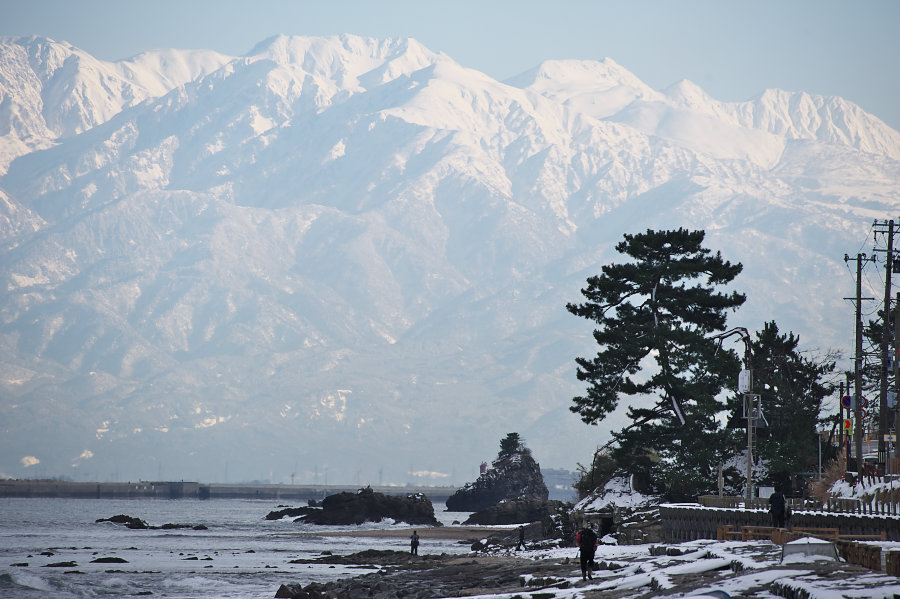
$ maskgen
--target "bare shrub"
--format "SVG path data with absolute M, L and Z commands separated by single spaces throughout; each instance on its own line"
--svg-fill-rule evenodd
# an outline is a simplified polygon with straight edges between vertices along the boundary
M 846 473 L 846 458 L 841 452 L 837 458 L 828 463 L 821 479 L 809 483 L 809 496 L 823 504 L 827 501 L 831 487 L 838 480 Z

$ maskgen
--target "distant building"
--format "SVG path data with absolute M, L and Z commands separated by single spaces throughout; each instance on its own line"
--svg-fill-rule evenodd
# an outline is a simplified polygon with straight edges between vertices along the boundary
M 543 480 L 549 491 L 549 499 L 564 501 L 577 501 L 577 493 L 573 486 L 578 478 L 578 474 L 564 469 L 542 469 Z

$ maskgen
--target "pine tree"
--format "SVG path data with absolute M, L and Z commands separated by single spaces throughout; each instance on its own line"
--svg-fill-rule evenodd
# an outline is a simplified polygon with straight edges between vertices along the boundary
M 739 274 L 743 266 L 725 261 L 721 255 L 702 247 L 705 232 L 681 229 L 628 235 L 615 248 L 632 261 L 604 266 L 601 275 L 590 277 L 582 292 L 587 302 L 566 305 L 570 312 L 598 323 L 593 335 L 600 349 L 594 359 L 576 358 L 578 379 L 588 383 L 586 395 L 573 398 L 571 409 L 589 424 L 597 424 L 614 412 L 623 398 L 630 398 L 627 415 L 632 424 L 611 434 L 618 445 L 613 457 L 633 473 L 647 475 L 652 488 L 665 488 L 669 497 L 689 496 L 715 488 L 715 469 L 726 448 L 727 435 L 715 418 L 726 407 L 716 398 L 726 385 L 733 384 L 740 366 L 734 351 L 718 349 L 717 342 L 709 337 L 726 329 L 726 313 L 742 305 L 746 296 L 735 292 L 719 293 L 716 288 L 729 283 Z
M 511 432 L 503 439 L 501 439 L 500 448 L 497 459 L 500 460 L 506 457 L 522 451 L 525 449 L 519 434 L 516 432 Z
M 768 435 L 759 439 L 756 453 L 767 465 L 768 474 L 762 481 L 790 488 L 792 473 L 811 472 L 817 468 L 818 450 L 816 431 L 823 399 L 834 392 L 834 385 L 826 380 L 835 371 L 835 362 L 829 357 L 817 359 L 804 356 L 799 350 L 799 338 L 792 333 L 781 334 L 775 322 L 765 323 L 763 330 L 756 333 L 756 339 L 751 342 L 751 362 L 754 379 L 754 392 L 760 395 L 762 409 L 768 423 Z

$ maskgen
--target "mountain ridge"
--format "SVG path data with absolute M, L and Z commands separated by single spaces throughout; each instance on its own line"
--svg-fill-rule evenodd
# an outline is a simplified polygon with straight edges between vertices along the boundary
M 0 91 L 45 138 L 19 138 L 12 114 L 0 115 L 0 133 L 18 155 L 0 173 L 0 272 L 6 292 L 0 307 L 5 432 L 0 472 L 20 476 L 36 471 L 109 474 L 126 468 L 144 478 L 238 479 L 307 480 L 330 467 L 333 480 L 466 482 L 500 432 L 519 431 L 544 465 L 573 467 L 609 434 L 583 424 L 566 408 L 579 389 L 573 359 L 593 351 L 590 328 L 564 311 L 585 280 L 609 260 L 622 233 L 680 226 L 705 229 L 710 246 L 746 266 L 738 285 L 750 298 L 734 322 L 755 330 L 771 317 L 815 347 L 838 346 L 852 325 L 834 281 L 848 282 L 840 257 L 866 239 L 871 221 L 896 209 L 900 162 L 890 144 L 899 134 L 848 102 L 791 92 L 764 93 L 745 103 L 719 103 L 692 83 L 653 91 L 613 61 L 549 61 L 514 80 L 525 87 L 498 82 L 410 39 L 381 40 L 347 35 L 315 38 L 271 37 L 242 57 L 165 49 L 125 61 L 159 93 L 125 99 L 126 77 L 111 91 L 74 71 L 62 87 L 85 81 L 85 94 L 62 94 L 73 102 L 54 134 L 37 108 L 42 91 L 5 85 L 29 70 L 20 62 L 0 60 Z M 78 100 L 96 97 L 121 107 L 113 114 L 79 108 Z M 41 448 L 40 438 L 54 438 L 57 449 Z

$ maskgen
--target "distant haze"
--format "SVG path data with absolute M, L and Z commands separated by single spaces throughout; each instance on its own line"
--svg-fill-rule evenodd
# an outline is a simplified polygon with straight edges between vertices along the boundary
M 19 477 L 60 476 L 84 479 L 459 484 L 475 479 L 480 461 L 493 459 L 505 434 L 518 431 L 542 467 L 575 469 L 624 422 L 622 414 L 594 428 L 569 412 L 570 398 L 582 392 L 573 359 L 595 352 L 590 324 L 567 313 L 587 278 L 618 257 L 613 248 L 626 232 L 682 227 L 707 230 L 707 245 L 745 268 L 734 284 L 749 300 L 729 324 L 758 330 L 770 319 L 798 334 L 807 350 L 852 349 L 854 276 L 842 258 L 872 249 L 871 224 L 899 213 L 900 134 L 846 99 L 797 91 L 763 90 L 746 102 L 722 102 L 689 80 L 656 90 L 612 59 L 547 61 L 502 83 L 414 40 L 344 36 L 267 38 L 242 57 L 205 50 L 158 50 L 117 62 L 102 61 L 74 46 L 37 37 L 0 40 L 0 244 L 0 433 L 0 474 Z M 881 265 L 867 267 L 864 295 L 881 297 Z

